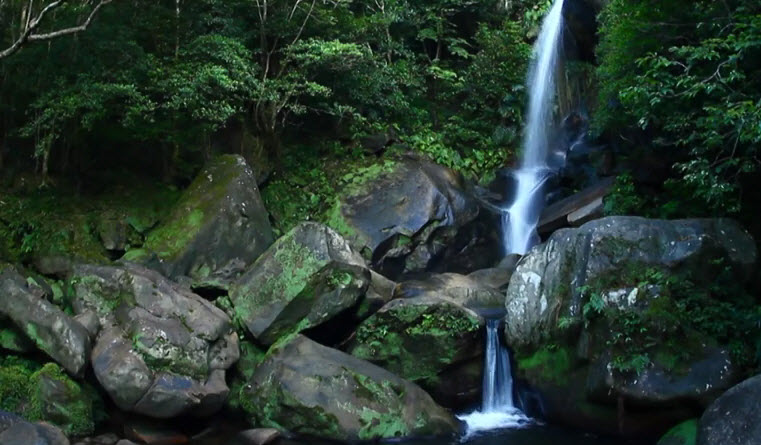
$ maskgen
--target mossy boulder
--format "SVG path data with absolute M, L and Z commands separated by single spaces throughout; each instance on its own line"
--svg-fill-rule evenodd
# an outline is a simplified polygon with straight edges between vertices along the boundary
M 632 217 L 612 217 L 590 222 L 577 229 L 565 229 L 555 232 L 546 243 L 533 248 L 519 263 L 507 289 L 505 339 L 515 351 L 518 377 L 541 392 L 545 399 L 545 414 L 552 420 L 601 432 L 656 437 L 678 422 L 691 418 L 737 381 L 742 372 L 744 352 L 733 355 L 730 350 L 745 351 L 748 334 L 732 333 L 743 328 L 730 318 L 731 314 L 753 310 L 753 299 L 746 291 L 757 258 L 753 240 L 735 221 L 718 219 L 663 221 Z M 708 320 L 700 313 L 712 313 Z
M 370 261 L 373 269 L 392 279 L 396 279 L 405 274 L 457 267 L 477 243 L 478 234 L 471 233 L 471 225 L 479 214 L 479 206 L 468 191 L 462 178 L 452 170 L 425 160 L 409 157 L 387 161 L 351 172 L 344 178 L 346 185 L 331 211 L 327 223 L 347 238 L 354 248 Z M 486 264 L 494 258 L 481 252 L 477 256 Z
M 347 350 L 351 354 L 361 359 L 370 361 L 404 378 L 420 385 L 436 397 L 437 402 L 450 407 L 462 407 L 477 400 L 481 386 L 480 378 L 461 378 L 458 385 L 451 385 L 451 374 L 459 370 L 461 365 L 473 362 L 481 364 L 484 321 L 478 315 L 453 301 L 442 297 L 422 296 L 413 298 L 393 300 L 360 325 Z
M 228 393 L 224 372 L 238 360 L 239 355 L 237 334 L 233 330 L 231 320 L 222 310 L 185 288 L 168 280 L 156 272 L 133 264 L 119 267 L 82 265 L 75 267 L 69 281 L 75 311 L 79 313 L 94 312 L 99 316 L 102 329 L 93 348 L 92 359 L 96 378 L 119 408 L 158 418 L 168 418 L 183 414 L 208 415 L 221 408 Z
M 451 413 L 439 406 L 419 387 L 377 366 L 337 350 L 320 345 L 301 335 L 294 335 L 273 346 L 264 361 L 259 365 L 242 394 L 243 406 L 253 425 L 260 427 L 268 427 L 297 434 L 346 441 L 386 439 L 395 439 L 418 436 L 454 435 L 461 426 Z
M 761 375 L 756 375 L 733 387 L 720 397 L 704 412 L 699 421 L 696 441 L 696 445 L 756 445 L 761 443 L 761 411 L 758 406 L 761 399 Z
M 168 217 L 154 230 L 147 235 L 143 250 L 128 252 L 125 259 L 146 264 L 159 270 L 169 277 L 190 276 L 197 286 L 220 287 L 224 288 L 261 254 L 275 239 L 252 171 L 241 156 L 233 155 L 223 155 L 210 162 L 199 174 L 182 196 Z
M 670 277 L 691 279 L 696 286 L 708 286 L 720 275 L 725 274 L 741 287 L 755 271 L 757 255 L 753 238 L 735 221 L 727 219 L 656 220 L 637 217 L 610 217 L 590 222 L 576 229 L 563 229 L 554 233 L 546 243 L 536 246 L 520 261 L 508 287 L 506 303 L 507 315 L 506 332 L 508 343 L 514 347 L 537 344 L 559 333 L 558 319 L 565 318 L 570 322 L 580 322 L 583 316 L 583 307 L 592 291 L 599 293 L 613 305 L 632 305 L 639 297 L 652 299 L 658 288 L 641 289 L 630 295 L 649 274 L 661 281 Z
M 38 288 L 26 280 L 14 267 L 0 265 L 0 318 L 11 321 L 15 327 L 1 326 L 5 331 L 17 334 L 21 333 L 37 348 L 59 363 L 71 374 L 77 376 L 82 375 L 88 363 L 91 345 L 87 330 L 58 307 L 46 300 Z
M 93 407 L 98 397 L 94 389 L 71 379 L 57 364 L 49 363 L 41 367 L 33 362 L 13 357 L 8 357 L 0 363 L 0 410 L 15 413 L 30 421 L 46 421 L 59 427 L 68 435 L 82 436 L 94 433 L 95 419 Z
M 259 342 L 269 345 L 285 334 L 319 326 L 345 311 L 353 308 L 361 302 L 371 281 L 370 271 L 365 267 L 362 257 L 351 249 L 348 243 L 332 229 L 316 223 L 301 223 L 275 242 L 231 288 L 230 297 L 237 318 Z

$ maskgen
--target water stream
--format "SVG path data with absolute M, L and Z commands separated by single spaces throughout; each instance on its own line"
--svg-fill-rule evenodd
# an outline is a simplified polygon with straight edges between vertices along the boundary
M 482 405 L 480 410 L 458 417 L 467 424 L 466 437 L 485 431 L 506 428 L 515 428 L 530 424 L 530 419 L 513 405 L 513 386 L 509 353 L 507 349 L 500 341 L 500 319 L 487 320 L 483 383 L 482 388 Z
M 536 228 L 544 203 L 545 194 L 544 185 L 552 170 L 547 165 L 550 137 L 553 127 L 553 110 L 556 96 L 555 79 L 559 57 L 563 22 L 563 0 L 555 0 L 550 12 L 544 19 L 539 36 L 535 44 L 533 60 L 528 78 L 529 103 L 527 123 L 524 132 L 522 160 L 519 170 L 514 173 L 517 184 L 514 200 L 508 208 L 504 210 L 502 217 L 504 246 L 507 253 L 525 254 L 532 245 L 536 243 Z

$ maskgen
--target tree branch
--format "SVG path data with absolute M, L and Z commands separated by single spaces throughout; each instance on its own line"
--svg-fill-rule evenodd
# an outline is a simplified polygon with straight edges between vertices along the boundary
M 62 29 L 48 33 L 36 34 L 35 32 L 47 14 L 67 3 L 67 0 L 56 0 L 43 8 L 35 19 L 31 19 L 32 13 L 30 9 L 27 13 L 27 23 L 20 37 L 9 47 L 4 50 L 0 51 L 0 60 L 16 53 L 28 42 L 49 40 L 64 36 L 81 32 L 87 29 L 93 19 L 104 5 L 112 2 L 114 0 L 99 0 L 86 19 L 83 23 L 77 26 Z

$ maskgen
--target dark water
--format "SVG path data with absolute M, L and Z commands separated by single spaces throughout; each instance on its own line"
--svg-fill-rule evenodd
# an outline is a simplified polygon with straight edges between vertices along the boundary
M 635 442 L 613 437 L 604 437 L 558 427 L 534 425 L 522 428 L 497 430 L 479 433 L 467 438 L 440 438 L 416 439 L 392 442 L 384 442 L 396 445 L 653 445 L 653 442 Z M 218 436 L 204 440 L 192 441 L 192 445 L 237 445 L 236 441 L 230 436 L 222 438 Z M 291 439 L 282 439 L 276 443 L 282 445 L 336 445 L 336 442 L 304 439 L 295 440 Z

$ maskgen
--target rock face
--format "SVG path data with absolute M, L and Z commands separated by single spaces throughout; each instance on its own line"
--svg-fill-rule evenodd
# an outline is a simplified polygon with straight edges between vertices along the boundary
M 221 407 L 228 392 L 224 372 L 238 360 L 238 338 L 232 329 L 230 320 L 221 310 L 202 298 L 164 278 L 154 271 L 132 264 L 121 267 L 93 266 L 76 266 L 69 280 L 75 311 L 82 313 L 89 311 L 97 313 L 102 327 L 92 353 L 92 360 L 96 378 L 119 408 L 158 418 L 167 418 L 188 413 L 203 415 L 212 413 Z
M 358 304 L 370 284 L 371 276 L 361 256 L 352 250 L 347 242 L 331 228 L 315 223 L 302 223 L 276 241 L 235 284 L 231 290 L 230 297 L 236 315 L 258 341 L 265 344 L 272 344 L 280 337 L 295 330 L 301 330 L 317 326 Z
M 486 308 L 502 308 L 504 304 L 504 294 L 498 290 L 487 285 L 483 285 L 478 278 L 452 273 L 434 274 L 423 280 L 413 280 L 402 282 L 396 287 L 394 296 L 398 298 L 408 298 L 428 296 L 434 297 L 441 296 L 452 300 L 465 307 L 473 309 Z
M 0 265 L 0 314 L 11 320 L 19 330 L 25 334 L 35 346 L 60 364 L 72 375 L 81 376 L 88 363 L 91 345 L 87 330 L 57 307 L 43 298 L 13 267 Z
M 243 407 L 256 425 L 275 428 L 300 434 L 347 441 L 453 434 L 459 431 L 459 423 L 449 412 L 439 406 L 419 387 L 377 366 L 339 351 L 319 345 L 303 336 L 298 335 L 272 348 L 243 391 Z
M 0 442 L 4 445 L 69 445 L 70 443 L 64 434 L 59 429 L 52 425 L 44 423 L 35 424 L 23 421 L 14 424 L 4 431 L 0 431 Z
M 412 158 L 405 158 L 398 161 L 389 160 L 348 176 L 344 193 L 336 204 L 328 224 L 347 238 L 355 249 L 371 261 L 373 269 L 392 279 L 404 274 L 432 270 L 444 262 L 447 257 L 456 261 L 447 261 L 451 266 L 468 256 L 467 251 L 479 238 L 469 231 L 467 225 L 475 220 L 479 212 L 479 208 L 474 198 L 466 191 L 462 180 L 454 171 L 426 161 Z M 492 260 L 481 255 L 481 259 L 487 262 Z
M 733 387 L 720 397 L 705 411 L 698 424 L 697 445 L 754 445 L 761 444 L 761 410 L 759 410 L 759 400 L 761 400 L 761 375 L 757 375 Z
M 727 219 L 653 220 L 637 217 L 609 217 L 590 222 L 577 229 L 565 229 L 555 232 L 546 243 L 536 247 L 522 259 L 511 279 L 506 299 L 507 319 L 506 339 L 513 346 L 532 344 L 558 330 L 557 320 L 564 316 L 578 320 L 582 318 L 583 294 L 579 288 L 598 284 L 607 288 L 602 291 L 627 291 L 619 296 L 628 296 L 634 290 L 623 283 L 594 283 L 615 275 L 625 276 L 648 268 L 672 275 L 682 272 L 689 272 L 696 277 L 711 278 L 718 274 L 711 262 L 719 262 L 730 268 L 740 282 L 746 281 L 756 263 L 756 253 L 753 240 L 736 222 Z M 614 293 L 608 293 L 611 299 L 620 298 Z
M 742 301 L 743 289 L 755 265 L 756 255 L 752 238 L 731 220 L 687 220 L 665 221 L 631 217 L 610 217 L 588 223 L 577 229 L 566 229 L 555 232 L 546 243 L 531 250 L 519 263 L 507 290 L 505 340 L 516 352 L 518 376 L 544 394 L 546 413 L 551 419 L 599 431 L 650 436 L 664 432 L 667 427 L 698 414 L 700 407 L 708 404 L 736 382 L 739 373 L 726 347 L 721 345 L 690 307 L 719 308 L 727 298 Z
M 126 260 L 141 262 L 159 270 L 169 277 L 190 276 L 197 286 L 226 287 L 274 241 L 274 236 L 252 171 L 241 156 L 225 155 L 216 159 L 204 168 L 185 192 L 166 221 L 148 235 L 144 245 L 145 251 L 130 252 L 125 256 Z
M 360 325 L 348 349 L 349 353 L 359 358 L 370 361 L 406 379 L 421 385 L 440 403 L 449 407 L 462 407 L 477 401 L 481 390 L 482 335 L 484 322 L 478 315 L 453 301 L 442 297 L 420 296 L 414 298 L 393 300 Z

